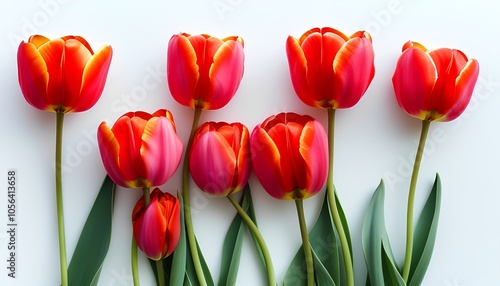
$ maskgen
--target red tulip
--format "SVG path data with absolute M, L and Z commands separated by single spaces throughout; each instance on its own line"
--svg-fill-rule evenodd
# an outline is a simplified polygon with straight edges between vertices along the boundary
M 299 40 L 289 35 L 287 40 L 286 47 L 290 73 L 293 86 L 298 96 L 305 104 L 315 107 L 336 109 L 341 108 L 349 108 L 355 105 L 366 91 L 374 76 L 374 53 L 369 32 L 359 31 L 349 37 L 334 28 L 325 27 L 325 28 L 313 28 L 302 35 Z
M 181 33 L 172 37 L 169 42 L 167 56 L 167 78 L 170 91 L 174 99 L 182 105 L 194 108 L 211 110 L 221 108 L 227 104 L 236 93 L 243 75 L 244 67 L 244 60 L 243 41 L 241 37 L 233 36 L 222 39 L 215 38 L 208 35 L 192 35 Z
M 144 112 L 129 112 L 120 117 L 110 129 L 104 121 L 100 124 L 97 135 L 100 153 L 104 166 L 110 177 L 115 183 L 121 186 L 131 188 L 142 188 L 162 185 L 173 175 L 179 165 L 183 148 L 182 143 L 177 134 L 172 114 L 167 110 L 161 109 L 152 114 Z
M 190 171 L 193 179 L 200 189 L 210 194 L 217 196 L 225 196 L 240 191 L 247 183 L 250 173 L 251 166 L 250 162 L 249 133 L 248 129 L 241 123 L 207 122 L 200 126 L 194 136 L 190 159 Z
M 289 200 L 305 199 L 319 192 L 326 182 L 328 167 L 328 145 L 326 133 L 321 123 L 310 116 L 291 113 L 282 113 L 269 117 L 261 124 L 256 126 L 251 135 L 251 148 L 253 169 L 257 177 L 266 191 L 275 198 Z
M 30 36 L 28 43 L 22 42 L 19 47 L 17 56 L 18 66 L 18 79 L 23 94 L 27 102 L 37 109 L 64 113 L 85 111 L 92 107 L 98 100 L 103 90 L 112 56 L 112 46 L 105 46 L 98 50 L 95 54 L 86 40 L 79 36 L 67 36 L 51 40 L 41 35 Z
M 398 61 L 394 75 L 392 79 L 395 93 L 399 104 L 408 114 L 421 120 L 438 121 L 451 121 L 458 117 L 466 108 L 471 98 L 473 90 L 479 74 L 479 63 L 474 59 L 469 59 L 460 50 L 445 48 L 433 50 L 428 50 L 420 44 L 415 42 L 407 42 L 403 47 L 403 52 Z
M 132 219 L 133 232 L 137 245 L 146 256 L 153 260 L 157 261 L 170 255 L 175 249 L 178 243 L 180 236 L 180 203 L 177 198 L 168 193 L 164 193 L 156 187 L 150 195 L 150 204 L 145 208 L 144 196 L 137 202 L 133 210 Z

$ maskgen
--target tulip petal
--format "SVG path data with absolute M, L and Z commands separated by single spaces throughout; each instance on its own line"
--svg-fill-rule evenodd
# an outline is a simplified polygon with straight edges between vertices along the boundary
M 86 65 L 92 55 L 88 49 L 83 44 L 78 41 L 73 39 L 70 39 L 65 42 L 64 54 L 61 69 L 62 67 L 62 72 L 64 87 L 63 92 L 58 100 L 68 113 L 72 108 L 77 105 L 80 99 L 80 93 L 81 89 L 83 72 Z
M 49 73 L 45 61 L 34 45 L 22 42 L 19 47 L 17 56 L 18 68 L 18 80 L 24 97 L 28 103 L 34 107 L 42 110 L 46 110 L 50 109 L 47 98 L 47 87 L 49 80 Z
M 232 183 L 236 168 L 236 159 L 234 151 L 223 136 L 217 132 L 214 131 L 201 134 L 193 144 L 190 157 L 190 168 L 193 179 L 200 189 L 210 194 L 217 196 L 226 196 L 231 189 Z
M 218 109 L 223 107 L 229 102 L 236 92 L 243 76 L 244 68 L 244 55 L 243 46 L 240 41 L 229 40 L 221 45 L 213 56 L 213 63 L 210 68 L 208 76 L 210 81 L 210 87 L 209 98 L 204 98 L 204 101 L 207 102 L 207 109 Z
M 31 35 L 28 42 L 34 45 L 37 49 L 45 43 L 50 41 L 50 39 L 44 36 L 40 35 L 33 35 L 32 37 Z
M 110 128 L 105 124 L 107 123 L 103 122 L 98 126 L 97 139 L 100 153 L 103 164 L 108 174 L 113 181 L 117 184 L 123 187 L 129 187 L 128 183 L 122 177 L 119 159 L 120 147 L 118 141 Z
M 80 90 L 80 99 L 78 103 L 74 108 L 75 112 L 88 110 L 90 108 L 95 105 L 103 91 L 112 57 L 112 50 L 111 46 L 104 46 L 95 53 L 88 61 L 83 71 L 82 80 Z
M 49 76 L 48 78 L 47 95 L 47 103 L 56 109 L 61 108 L 61 103 L 62 93 L 64 92 L 62 88 L 63 78 L 61 66 L 62 66 L 64 47 L 64 41 L 61 39 L 54 39 L 42 45 L 38 50 L 42 56 L 46 64 Z M 57 111 L 64 111 L 62 110 L 54 110 Z
M 163 207 L 159 204 L 157 196 L 151 196 L 151 201 L 149 206 L 145 210 L 137 219 L 134 226 L 134 234 L 137 244 L 146 256 L 156 261 L 161 259 L 165 245 L 165 231 L 167 227 L 167 221 L 164 215 Z
M 299 41 L 291 36 L 288 36 L 286 44 L 286 50 L 292 84 L 297 95 L 305 104 L 315 107 L 319 107 L 310 95 L 309 86 L 307 79 L 307 61 L 304 52 L 299 44 Z
M 270 136 L 259 126 L 257 126 L 252 133 L 251 140 L 251 148 L 253 171 L 263 187 L 272 197 L 279 199 L 285 199 L 287 194 L 292 191 L 284 188 L 283 184 L 281 181 L 282 173 L 281 175 L 280 152 Z
M 355 38 L 348 41 L 337 53 L 333 62 L 333 66 L 335 79 L 335 94 L 338 95 L 335 108 L 349 108 L 358 103 L 362 96 L 366 91 L 374 76 L 374 51 L 371 42 L 368 38 Z
M 167 78 L 170 91 L 174 99 L 179 103 L 186 106 L 195 107 L 192 99 L 194 94 L 199 77 L 199 68 L 197 64 L 197 59 L 196 52 L 187 37 L 182 35 L 174 35 L 169 42 L 167 54 Z
M 456 119 L 460 115 L 461 115 L 468 105 L 472 96 L 473 90 L 478 78 L 479 74 L 479 65 L 477 60 L 469 60 L 465 66 L 461 71 L 459 75 L 456 80 L 455 99 L 456 100 L 455 105 L 451 107 L 446 116 L 443 120 L 450 121 Z
M 181 141 L 175 132 L 175 130 L 171 123 L 165 116 L 161 117 L 153 117 L 146 123 L 142 137 L 142 146 L 140 152 L 144 162 L 148 181 L 154 186 L 158 186 L 163 184 L 174 174 L 178 167 L 180 162 L 183 147 Z
M 164 197 L 168 197 L 168 201 L 166 211 L 166 217 L 169 218 L 167 224 L 167 231 L 165 237 L 167 250 L 165 252 L 165 257 L 173 253 L 179 241 L 180 237 L 180 203 L 178 199 L 174 197 L 167 193 L 166 192 Z
M 414 48 L 409 48 L 404 51 L 398 60 L 395 72 L 392 79 L 394 89 L 397 100 L 402 109 L 410 115 L 425 120 L 425 115 L 421 114 L 428 109 L 424 109 L 424 105 L 428 98 L 432 95 L 432 91 L 437 75 L 436 69 L 429 55 L 420 49 Z
M 304 198 L 306 198 L 315 194 L 320 191 L 326 182 L 328 171 L 328 140 L 324 129 L 320 122 L 315 120 L 313 121 L 309 121 L 304 127 L 300 139 L 300 147 L 299 151 L 307 165 L 307 174 L 308 180 L 307 193 Z

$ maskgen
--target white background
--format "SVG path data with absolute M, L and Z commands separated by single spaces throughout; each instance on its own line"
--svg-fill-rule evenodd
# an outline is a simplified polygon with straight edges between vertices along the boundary
M 125 3 L 121 1 L 44 0 L 36 1 L 3 0 L 0 15 L 0 120 L 2 137 L 0 152 L 0 231 L 0 285 L 60 285 L 53 172 L 55 114 L 35 110 L 22 98 L 17 79 L 16 53 L 18 44 L 36 32 L 51 38 L 72 34 L 83 35 L 95 50 L 106 43 L 112 45 L 114 53 L 106 86 L 99 102 L 88 112 L 67 115 L 64 128 L 64 199 L 68 260 L 71 256 L 83 224 L 105 175 L 96 144 L 95 133 L 98 125 L 103 119 L 111 124 L 121 115 L 130 110 L 154 111 L 160 108 L 169 108 L 174 115 L 180 136 L 186 143 L 191 123 L 193 111 L 176 103 L 170 96 L 165 78 L 166 48 L 171 36 L 179 32 L 206 33 L 216 36 L 241 35 L 245 41 L 245 74 L 234 100 L 221 110 L 203 112 L 201 120 L 241 121 L 251 129 L 268 116 L 285 110 L 312 115 L 326 124 L 326 111 L 305 106 L 296 96 L 290 82 L 284 44 L 288 35 L 299 36 L 308 29 L 317 26 L 331 26 L 348 34 L 367 29 L 373 36 L 376 74 L 371 85 L 359 103 L 353 109 L 337 111 L 335 167 L 335 183 L 351 228 L 357 285 L 363 285 L 366 273 L 360 240 L 363 215 L 372 194 L 382 177 L 386 184 L 386 223 L 395 255 L 402 263 L 404 250 L 406 203 L 410 170 L 420 130 L 420 122 L 401 111 L 394 97 L 391 79 L 403 43 L 409 40 L 420 42 L 429 48 L 447 47 L 460 49 L 470 57 L 478 59 L 481 69 L 473 99 L 463 116 L 452 123 L 432 123 L 417 189 L 416 207 L 417 215 L 429 191 L 436 172 L 440 173 L 443 185 L 442 209 L 436 245 L 424 285 L 453 286 L 500 285 L 497 274 L 500 267 L 500 222 L 498 177 L 500 170 L 500 78 L 498 44 L 500 21 L 499 6 L 495 0 L 472 1 L 458 0 L 433 1 L 427 0 L 305 1 L 224 0 L 146 1 Z M 271 252 L 279 282 L 301 242 L 294 203 L 270 198 L 252 174 L 250 182 L 260 228 Z M 131 229 L 130 224 L 131 210 L 141 191 L 117 188 L 112 241 L 98 285 L 131 285 L 129 254 Z M 222 239 L 235 211 L 226 199 L 206 197 L 192 184 L 195 231 L 216 281 L 218 276 Z M 18 170 L 18 252 L 17 279 L 8 278 L 6 269 L 7 249 L 7 169 Z M 246 236 L 237 285 L 265 285 L 264 275 L 250 239 Z M 323 197 L 322 193 L 304 203 L 308 222 L 311 227 Z M 144 285 L 152 285 L 153 278 L 145 259 L 141 258 L 141 280 Z M 179 170 L 162 189 L 171 193 L 181 188 Z

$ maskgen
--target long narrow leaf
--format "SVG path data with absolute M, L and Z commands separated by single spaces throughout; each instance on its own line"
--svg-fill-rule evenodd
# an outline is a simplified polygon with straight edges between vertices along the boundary
M 341 285 L 341 274 L 340 261 L 341 251 L 339 238 L 332 221 L 326 193 L 325 192 L 325 197 L 318 217 L 314 225 L 309 234 L 310 241 L 312 250 L 314 251 L 318 259 L 316 262 L 315 268 L 320 267 L 325 268 L 328 274 L 336 285 Z M 307 275 L 304 267 L 305 261 L 302 245 L 297 251 L 288 268 L 284 280 L 284 284 L 288 286 L 299 285 L 305 285 L 307 282 Z
M 335 286 L 337 285 L 319 258 L 316 253 L 313 249 L 311 249 L 312 251 L 315 274 L 316 285 L 319 286 Z
M 391 249 L 385 226 L 384 205 L 385 189 L 382 180 L 374 193 L 371 200 L 364 219 L 362 230 L 362 245 L 371 286 L 372 285 L 385 285 L 385 278 L 388 274 L 392 277 L 400 275 L 395 266 L 393 267 L 387 267 L 388 264 L 396 265 Z M 386 272 L 390 270 L 390 274 Z M 384 269 L 384 262 L 386 266 Z
M 414 236 L 413 253 L 411 263 L 409 281 L 408 286 L 419 286 L 422 282 L 431 259 L 436 237 L 440 211 L 441 197 L 441 181 L 439 175 L 437 174 L 431 191 L 425 204 L 415 229 Z
M 385 285 L 398 286 L 406 286 L 405 282 L 394 263 L 393 259 L 389 256 L 384 245 L 382 243 L 382 263 L 385 282 L 384 286 Z
M 249 184 L 247 183 L 244 189 L 244 201 L 242 202 L 242 206 L 244 210 L 245 210 L 256 226 L 258 226 L 258 225 L 254 208 L 253 203 L 253 201 Z M 261 247 L 260 249 L 260 245 L 257 240 L 252 234 L 251 236 L 253 240 L 260 258 L 263 268 L 263 270 L 267 272 L 266 270 L 267 268 L 265 259 Z M 248 208 L 246 208 L 246 204 L 248 204 Z
M 240 262 L 244 231 L 245 229 L 245 224 L 240 215 L 236 213 L 229 227 L 224 240 L 221 262 L 221 266 L 218 285 L 220 286 L 231 285 L 235 285 Z M 246 212 L 248 209 L 248 200 L 246 200 L 247 187 L 243 191 L 243 195 L 240 204 Z
M 107 176 L 106 176 L 83 228 L 79 239 L 68 268 L 68 281 L 70 285 L 97 285 L 101 269 L 105 258 L 109 248 L 111 236 L 114 203 L 115 183 Z
M 351 238 L 348 224 L 346 218 L 346 217 L 339 199 L 335 188 L 334 194 L 335 194 L 336 203 L 339 214 L 345 233 L 348 243 L 350 252 L 351 254 L 353 253 L 352 248 Z

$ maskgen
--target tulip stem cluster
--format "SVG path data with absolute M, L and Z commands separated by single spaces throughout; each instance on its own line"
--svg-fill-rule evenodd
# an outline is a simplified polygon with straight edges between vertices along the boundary
M 414 165 L 411 178 L 408 198 L 407 215 L 406 245 L 405 258 L 403 270 L 403 278 L 407 283 L 408 281 L 411 263 L 413 246 L 413 231 L 414 233 L 413 224 L 413 220 L 414 204 L 415 194 L 418 176 L 422 158 L 424 152 L 426 139 L 431 121 L 427 120 L 422 120 L 422 128 L 418 147 Z
M 196 273 L 200 286 L 205 286 L 207 285 L 201 264 L 195 238 L 194 230 L 192 222 L 192 218 L 190 206 L 189 183 L 189 170 L 190 152 L 193 141 L 194 135 L 199 124 L 199 120 L 201 115 L 202 109 L 195 108 L 195 111 L 191 130 L 187 146 L 184 160 L 183 165 L 183 175 L 182 180 L 184 203 L 184 211 L 186 231 L 188 241 Z
M 297 211 L 298 216 L 301 235 L 303 243 L 302 242 L 307 272 L 307 286 L 315 286 L 314 277 L 314 269 L 312 253 L 308 235 L 308 231 L 307 228 L 304 214 L 303 201 L 302 199 L 295 200 Z
M 275 279 L 274 269 L 270 254 L 263 237 L 262 236 L 256 225 L 248 215 L 234 198 L 232 195 L 228 195 L 227 197 L 232 204 L 235 208 L 259 244 L 266 264 L 269 285 L 272 286 L 277 285 L 276 278 Z
M 56 112 L 56 140 L 55 161 L 56 175 L 55 173 L 56 187 L 56 203 L 57 207 L 58 229 L 59 247 L 60 255 L 61 286 L 68 286 L 67 262 L 66 249 L 65 238 L 64 215 L 63 208 L 62 185 L 62 136 L 63 130 L 64 112 Z

